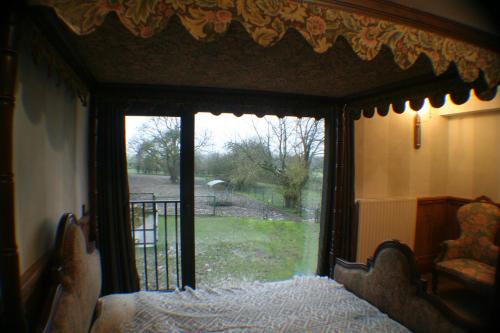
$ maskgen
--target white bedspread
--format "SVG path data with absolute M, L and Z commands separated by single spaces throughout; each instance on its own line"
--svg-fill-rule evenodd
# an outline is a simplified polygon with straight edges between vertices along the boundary
M 101 314 L 94 326 L 93 333 L 118 331 L 139 333 L 166 332 L 323 332 L 327 333 L 338 332 L 409 332 L 405 327 L 394 321 L 370 304 L 344 289 L 343 286 L 330 279 L 315 277 L 302 277 L 280 282 L 251 284 L 243 288 L 204 290 L 188 290 L 174 293 L 144 292 L 116 296 L 107 296 L 110 300 L 103 299 Z M 124 318 L 106 318 L 111 311 L 105 307 L 112 307 L 115 302 L 115 311 Z M 117 323 L 114 328 L 106 320 Z

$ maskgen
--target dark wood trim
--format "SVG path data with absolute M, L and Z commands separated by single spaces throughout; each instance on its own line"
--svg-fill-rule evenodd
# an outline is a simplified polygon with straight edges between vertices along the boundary
M 18 39 L 19 9 L 9 1 L 2 9 L 0 16 L 0 199 L 0 273 L 1 279 L 0 288 L 1 302 L 0 307 L 1 331 L 6 332 L 24 332 L 26 328 L 24 319 L 21 292 L 20 269 L 19 257 L 16 239 L 15 198 L 15 181 L 13 167 L 13 149 L 14 145 L 13 136 L 13 128 L 15 104 L 15 91 L 18 67 L 18 51 L 17 47 Z
M 50 252 L 44 254 L 21 275 L 21 289 L 22 301 L 25 305 L 36 290 L 38 282 L 43 274 L 46 267 L 49 262 L 50 256 Z
M 427 205 L 437 203 L 446 203 L 449 199 L 451 197 L 445 196 L 438 196 L 436 197 L 421 197 L 417 199 L 418 201 L 418 205 Z
M 485 48 L 496 51 L 500 51 L 500 36 L 484 31 L 469 26 L 452 20 L 398 4 L 394 2 L 381 0 L 321 0 L 313 2 L 323 4 L 331 7 L 355 12 L 402 24 L 424 30 L 432 32 L 479 46 Z M 490 10 L 494 9 L 490 3 Z M 480 4 L 485 5 L 484 1 Z M 303 0 L 309 2 L 312 0 Z
M 325 137 L 324 150 L 323 169 L 322 192 L 319 244 L 317 272 L 320 275 L 331 277 L 333 276 L 333 270 L 335 262 L 333 260 L 332 236 L 333 220 L 333 203 L 335 163 L 336 152 L 334 151 L 336 134 L 335 123 L 335 116 L 332 113 L 325 118 Z
M 62 284 L 56 284 L 50 288 L 48 300 L 46 306 L 42 311 L 42 317 L 41 326 L 36 328 L 36 333 L 50 333 L 52 328 L 52 321 L 60 301 L 63 290 Z
M 367 263 L 365 264 L 346 261 L 340 258 L 336 258 L 336 264 L 348 269 L 359 269 L 367 272 L 371 271 L 376 264 L 378 257 L 382 251 L 388 248 L 394 248 L 403 253 L 407 260 L 410 269 L 409 274 L 411 284 L 415 286 L 417 291 L 417 295 L 425 294 L 427 287 L 426 281 L 422 280 L 414 258 L 414 253 L 407 245 L 396 240 L 390 240 L 379 244 L 375 251 L 373 256 L 367 259 Z
M 88 117 L 88 189 L 89 211 L 89 239 L 92 241 L 97 242 L 98 238 L 97 221 L 97 108 L 95 98 L 91 92 L 90 98 Z
M 336 264 L 345 268 L 350 269 L 355 269 L 362 270 L 366 272 L 368 272 L 369 271 L 371 266 L 373 265 L 371 261 L 371 257 L 367 259 L 367 263 L 365 264 L 358 262 L 352 262 L 345 260 L 341 258 L 336 258 Z
M 500 208 L 500 202 L 495 202 L 490 198 L 486 196 L 481 196 L 473 199 L 451 196 L 439 196 L 435 197 L 421 197 L 417 199 L 419 205 L 424 205 L 436 203 L 446 203 L 454 205 L 458 205 L 460 206 L 468 203 L 481 201 L 488 202 L 495 205 Z
M 195 273 L 195 239 L 194 208 L 194 155 L 195 143 L 194 139 L 195 133 L 195 123 L 194 112 L 188 109 L 184 109 L 181 116 L 181 135 L 180 172 L 180 186 L 181 246 L 182 288 L 188 286 L 194 289 L 196 284 Z
M 215 114 L 226 113 L 232 113 L 238 116 L 247 113 L 251 113 L 261 116 L 267 115 L 313 117 L 318 118 L 326 116 L 340 100 L 335 98 L 320 96 L 294 94 L 249 90 L 202 87 L 187 87 L 163 85 L 162 86 L 110 83 L 97 85 L 95 92 L 97 101 L 114 101 L 127 102 L 132 105 L 127 112 L 127 115 L 164 115 L 166 110 L 174 115 L 180 115 L 179 111 L 183 106 L 188 107 L 196 112 L 211 112 Z
M 422 272 L 427 272 L 431 271 L 433 262 L 439 251 L 439 244 L 446 239 L 456 238 L 458 230 L 453 217 L 455 213 L 449 208 L 450 196 L 440 196 L 438 197 L 417 198 L 417 212 L 416 221 L 415 240 L 414 245 L 416 261 L 419 268 Z
M 43 305 L 48 295 L 47 292 L 50 288 L 50 277 L 49 270 L 51 255 L 51 251 L 49 251 L 44 254 L 30 267 L 21 275 L 21 292 L 22 300 L 25 311 L 25 316 L 30 333 L 35 329 L 34 325 L 39 322 L 41 313 L 43 312 Z
M 500 207 L 500 203 L 496 203 L 490 198 L 484 195 L 482 195 L 472 200 L 472 202 L 481 202 L 490 203 L 497 206 L 498 207 Z

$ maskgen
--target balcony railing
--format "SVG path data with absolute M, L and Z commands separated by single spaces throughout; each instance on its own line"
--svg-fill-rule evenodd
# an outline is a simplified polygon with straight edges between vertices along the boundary
M 129 200 L 132 228 L 132 234 L 135 245 L 136 264 L 141 283 L 141 290 L 174 290 L 180 287 L 181 278 L 180 261 L 180 200 Z
M 129 202 L 132 225 L 132 235 L 135 245 L 136 264 L 141 284 L 141 290 L 159 290 L 166 291 L 180 288 L 182 279 L 181 271 L 180 222 L 180 201 L 176 199 L 163 199 L 152 193 L 131 193 Z M 216 215 L 216 207 L 215 196 L 195 196 L 195 212 L 196 216 L 205 215 Z

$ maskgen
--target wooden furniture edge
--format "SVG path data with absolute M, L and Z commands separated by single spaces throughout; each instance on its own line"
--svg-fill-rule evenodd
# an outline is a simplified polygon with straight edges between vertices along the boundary
M 480 202 L 478 201 L 488 202 L 500 207 L 500 202 L 496 202 L 487 196 L 483 195 L 472 199 L 468 198 L 453 196 L 429 196 L 417 197 L 417 205 L 423 205 L 439 203 L 451 203 L 449 202 L 466 204 L 472 202 Z
M 420 273 L 417 267 L 414 257 L 414 253 L 409 247 L 409 246 L 397 240 L 388 240 L 378 245 L 372 257 L 368 258 L 366 264 L 349 262 L 345 260 L 340 258 L 336 258 L 336 263 L 343 267 L 347 269 L 359 269 L 369 273 L 373 269 L 376 264 L 377 259 L 379 255 L 384 249 L 391 248 L 395 248 L 404 254 L 408 262 L 410 270 L 410 280 L 412 284 L 417 287 L 417 293 L 425 293 L 427 288 L 427 282 L 421 278 Z
M 47 303 L 47 307 L 44 309 L 43 313 L 45 317 L 45 320 L 41 321 L 42 325 L 37 330 L 37 332 L 42 333 L 50 333 L 52 326 L 52 318 L 54 317 L 55 313 L 60 301 L 62 293 L 63 287 L 61 283 L 57 283 L 59 284 L 54 285 L 49 292 L 49 296 L 51 301 Z

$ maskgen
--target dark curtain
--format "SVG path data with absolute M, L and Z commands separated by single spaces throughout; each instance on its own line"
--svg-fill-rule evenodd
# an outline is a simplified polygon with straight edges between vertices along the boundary
M 323 203 L 321 217 L 318 263 L 318 274 L 332 277 L 336 258 L 342 258 L 354 262 L 356 255 L 357 231 L 357 219 L 355 218 L 354 177 L 354 121 L 351 115 L 345 110 L 337 110 L 325 119 L 325 154 L 323 188 Z
M 102 273 L 103 275 L 102 294 L 134 292 L 140 289 L 138 276 L 135 261 L 134 245 L 132 240 L 130 214 L 128 200 L 129 193 L 128 182 L 126 152 L 125 121 L 125 106 L 111 103 L 107 104 L 102 103 L 97 105 L 97 136 L 96 140 L 97 150 L 97 214 L 98 244 L 101 256 Z

